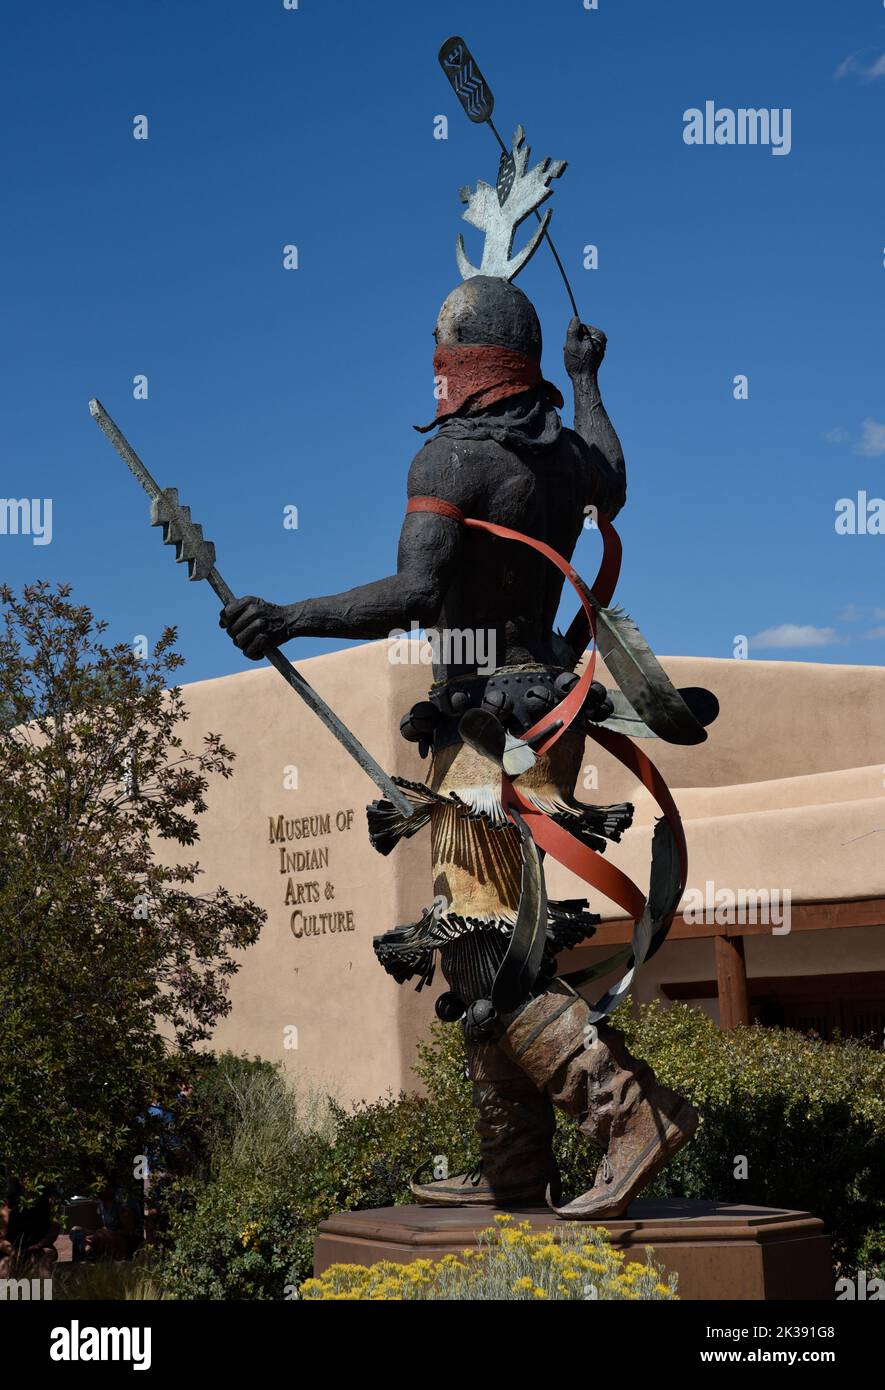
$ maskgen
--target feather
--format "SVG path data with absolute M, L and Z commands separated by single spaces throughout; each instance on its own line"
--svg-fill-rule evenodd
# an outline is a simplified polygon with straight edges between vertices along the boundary
M 700 743 L 706 739 L 706 732 L 680 694 L 673 686 L 636 624 L 622 609 L 597 607 L 596 611 L 597 639 L 599 654 L 641 721 L 658 736 L 671 743 L 687 745 Z
M 601 727 L 625 734 L 632 738 L 657 738 L 655 731 L 642 721 L 625 696 L 619 689 L 610 689 L 607 695 L 613 706 L 613 714 L 601 721 L 585 720 L 586 726 L 591 732 L 594 727 Z M 677 692 L 699 723 L 707 727 L 719 716 L 719 703 L 714 694 L 702 687 L 682 687 Z
M 531 769 L 537 761 L 537 756 L 529 745 L 507 732 L 505 749 L 502 759 L 502 764 L 505 772 L 512 778 Z
M 652 856 L 648 904 L 654 923 L 653 934 L 645 956 L 646 960 L 653 956 L 663 943 L 683 890 L 678 851 L 672 829 L 664 817 L 656 822 L 652 845 Z

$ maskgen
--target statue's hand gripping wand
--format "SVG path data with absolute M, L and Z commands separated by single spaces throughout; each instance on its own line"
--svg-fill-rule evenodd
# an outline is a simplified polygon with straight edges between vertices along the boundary
M 176 545 L 176 561 L 188 563 L 189 579 L 206 579 L 224 606 L 236 597 L 216 568 L 214 543 L 203 538 L 202 527 L 192 521 L 189 507 L 180 505 L 177 488 L 161 489 L 125 437 L 97 399 L 89 402 L 90 413 L 152 501 L 151 525 L 162 525 L 164 543 Z M 290 686 L 313 711 L 403 816 L 410 817 L 416 809 L 396 784 L 278 648 L 270 646 L 264 654 Z

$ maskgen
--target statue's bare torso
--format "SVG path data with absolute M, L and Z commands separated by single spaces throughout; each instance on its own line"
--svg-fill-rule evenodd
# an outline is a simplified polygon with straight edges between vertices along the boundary
M 492 441 L 446 439 L 445 434 L 427 444 L 414 460 L 409 475 L 409 496 L 430 495 L 455 503 L 465 515 L 497 524 L 543 541 L 569 560 L 585 521 L 585 507 L 599 502 L 590 449 L 573 431 L 564 429 L 553 446 L 541 452 L 521 453 Z M 451 524 L 435 518 L 416 535 L 404 530 L 401 559 L 407 563 L 409 546 L 439 546 L 443 554 L 441 603 L 433 624 L 440 634 L 459 632 L 475 634 L 479 649 L 497 667 L 530 664 L 556 665 L 559 655 L 553 643 L 553 630 L 563 583 L 562 574 L 544 557 L 520 543 L 495 538 L 477 529 L 463 529 L 457 538 L 450 536 Z M 443 659 L 434 675 L 442 679 L 470 668 L 470 661 L 459 661 L 456 644 L 444 645 L 440 648 Z
M 552 633 L 564 579 L 549 561 L 526 546 L 490 537 L 430 511 L 406 514 L 400 535 L 396 573 L 345 592 L 278 605 L 249 595 L 225 607 L 221 620 L 237 646 L 253 659 L 260 659 L 267 646 L 301 636 L 359 639 L 383 638 L 416 625 L 425 629 L 470 631 L 494 634 L 494 665 L 555 664 L 559 660 Z M 575 430 L 563 428 L 551 446 L 535 450 L 505 447 L 489 439 L 454 438 L 444 428 L 417 453 L 408 472 L 408 497 L 432 496 L 453 504 L 466 516 L 489 521 L 544 541 L 570 559 L 590 505 L 612 518 L 624 503 L 626 488 L 621 446 L 601 399 L 596 375 L 605 351 L 605 335 L 573 320 L 565 344 L 565 364 L 574 388 Z M 457 673 L 470 663 L 443 663 L 434 673 L 438 680 Z

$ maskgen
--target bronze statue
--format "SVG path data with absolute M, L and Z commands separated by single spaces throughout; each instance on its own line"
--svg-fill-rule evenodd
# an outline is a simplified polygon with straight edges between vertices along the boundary
M 447 1205 L 555 1204 L 559 1199 L 552 1145 L 555 1105 L 571 1115 L 605 1154 L 591 1190 L 555 1210 L 574 1219 L 617 1217 L 697 1128 L 697 1112 L 630 1052 L 605 1017 L 628 990 L 636 968 L 661 944 L 685 885 L 685 847 L 679 817 L 660 774 L 626 735 L 699 743 L 718 706 L 706 691 L 673 689 L 632 620 L 610 606 L 621 550 L 611 522 L 626 501 L 622 447 L 599 394 L 598 373 L 607 347 L 604 333 L 571 318 L 563 358 L 574 393 L 574 429 L 561 423 L 562 396 L 541 374 L 542 330 L 532 302 L 511 282 L 547 233 L 549 211 L 525 251 L 511 255 L 515 229 L 551 192 L 549 184 L 566 166 L 546 159 L 532 168 L 521 127 L 501 158 L 497 185 L 462 191 L 466 219 L 486 233 L 482 265 L 473 267 L 459 238 L 457 255 L 463 281 L 444 301 L 436 323 L 435 378 L 441 386 L 433 435 L 412 460 L 395 574 L 340 594 L 278 605 L 250 596 L 225 604 L 220 620 L 238 647 L 253 660 L 297 636 L 379 639 L 418 625 L 438 638 L 429 697 L 403 716 L 402 733 L 431 758 L 425 783 L 394 780 L 410 806 L 384 798 L 368 807 L 370 836 L 381 854 L 429 823 L 436 900 L 417 922 L 388 931 L 374 940 L 379 961 L 397 980 L 431 984 L 438 960 L 449 989 L 437 999 L 437 1014 L 464 1028 L 482 1158 L 473 1173 L 412 1184 L 418 1201 Z M 631 805 L 586 806 L 573 796 L 588 733 L 633 770 L 657 798 L 663 813 L 654 833 L 650 893 L 644 895 L 600 855 L 631 826 Z M 547 902 L 542 854 L 552 854 L 628 910 L 636 922 L 632 948 L 593 970 L 557 978 L 556 954 L 592 937 L 597 920 L 584 900 Z M 491 98 L 477 102 L 479 74 L 462 40 L 450 40 L 440 55 L 456 90 L 475 106 L 474 120 L 490 120 Z M 571 570 L 570 557 L 589 516 L 605 540 L 603 566 L 590 587 Z M 592 1006 L 576 989 L 618 961 L 629 966 L 622 979 Z M 593 659 L 575 671 L 593 635 L 621 689 L 609 692 L 593 678 Z M 581 600 L 578 616 L 564 636 L 553 629 L 565 579 Z M 474 650 L 452 650 L 445 638 L 474 634 Z

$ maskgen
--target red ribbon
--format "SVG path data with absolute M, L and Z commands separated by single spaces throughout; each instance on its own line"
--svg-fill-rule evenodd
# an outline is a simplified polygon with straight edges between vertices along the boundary
M 585 584 L 569 562 L 544 542 L 505 527 L 465 516 L 458 507 L 444 500 L 427 496 L 409 499 L 406 514 L 425 510 L 502 539 L 522 542 L 542 554 L 557 567 L 577 592 L 582 607 L 569 630 L 580 630 L 586 621 L 593 644 L 584 672 L 566 696 L 523 735 L 524 741 L 550 730 L 532 747 L 541 756 L 549 751 L 575 720 L 587 697 L 597 664 L 595 610 Z M 641 919 L 647 901 L 638 887 L 619 869 L 525 799 L 506 773 L 502 773 L 502 803 L 506 812 L 516 809 L 528 826 L 536 844 L 572 872 L 624 909 L 635 922 Z M 681 894 L 687 880 L 687 850 L 682 822 L 665 779 L 652 761 L 624 734 L 601 728 L 589 728 L 590 736 L 637 776 L 657 802 L 674 835 L 681 868 Z M 603 542 L 603 558 L 590 592 L 597 605 L 609 607 L 619 575 L 622 552 L 621 541 L 611 522 L 600 513 L 598 523 Z

